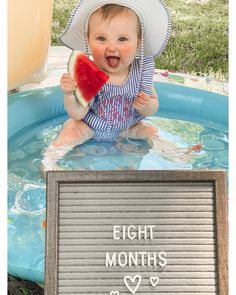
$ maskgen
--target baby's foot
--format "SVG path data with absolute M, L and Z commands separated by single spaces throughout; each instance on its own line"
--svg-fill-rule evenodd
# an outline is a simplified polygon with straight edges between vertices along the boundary
M 66 146 L 56 147 L 52 145 L 50 145 L 45 151 L 43 155 L 43 159 L 41 162 L 41 170 L 44 175 L 46 175 L 46 172 L 49 171 L 61 171 L 66 169 L 58 165 L 58 161 L 69 152 L 72 148 L 71 146 Z
M 175 156 L 176 160 L 182 163 L 188 163 L 193 161 L 193 160 L 197 155 L 197 153 L 201 151 L 202 147 L 202 145 L 200 144 L 196 144 L 194 145 L 189 147 L 185 152 L 181 153 L 178 156 L 178 152 Z
M 178 147 L 175 143 L 171 142 L 159 137 L 154 137 L 156 138 L 151 138 L 148 140 L 148 144 L 152 147 L 152 151 L 153 150 L 160 154 L 162 157 L 177 163 L 187 163 L 191 162 L 194 158 L 195 154 L 201 150 L 202 149 L 202 145 L 201 144 L 197 144 L 192 146 L 187 149 L 186 148 Z
M 65 170 L 64 168 L 59 166 L 57 163 L 45 160 L 42 160 L 41 163 L 41 174 L 45 179 L 46 175 L 46 172 L 51 171 L 60 171 Z
M 200 152 L 202 149 L 202 144 L 198 143 L 200 144 L 196 144 L 194 145 L 189 147 L 185 153 L 187 154 L 196 152 Z
M 61 167 L 56 163 L 46 162 L 48 161 L 42 160 L 42 164 L 41 166 L 43 171 L 47 172 L 48 171 L 58 171 L 65 170 Z

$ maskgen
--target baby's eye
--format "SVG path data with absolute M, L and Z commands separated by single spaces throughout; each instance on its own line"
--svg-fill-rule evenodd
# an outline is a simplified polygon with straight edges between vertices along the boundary
M 98 36 L 97 39 L 99 41 L 105 41 L 106 40 L 105 37 L 101 36 Z
M 119 41 L 123 42 L 128 40 L 128 38 L 126 37 L 121 37 L 120 36 Z

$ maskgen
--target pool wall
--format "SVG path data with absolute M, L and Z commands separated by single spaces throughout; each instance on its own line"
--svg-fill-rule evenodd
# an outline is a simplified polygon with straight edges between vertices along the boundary
M 171 118 L 181 119 L 189 121 L 206 121 L 216 123 L 228 127 L 228 97 L 220 94 L 192 88 L 164 83 L 154 82 L 154 85 L 158 95 L 160 107 L 157 114 L 158 115 Z M 9 97 L 10 103 L 8 110 L 8 137 L 33 124 L 58 116 L 65 115 L 65 112 L 63 102 L 63 94 L 59 87 L 60 86 L 48 88 L 14 94 Z

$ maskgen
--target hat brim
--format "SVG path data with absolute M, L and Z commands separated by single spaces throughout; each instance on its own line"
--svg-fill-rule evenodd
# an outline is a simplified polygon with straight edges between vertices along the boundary
M 60 39 L 64 45 L 74 50 L 80 50 L 84 52 L 87 52 L 86 38 L 87 22 L 88 16 L 99 8 L 107 4 L 115 4 L 125 6 L 131 8 L 138 16 L 144 27 L 144 56 L 159 56 L 164 49 L 170 36 L 171 26 L 171 20 L 169 11 L 165 3 L 161 0 L 96 0 L 98 1 L 81 0 L 76 6 L 72 13 L 64 32 L 61 34 Z

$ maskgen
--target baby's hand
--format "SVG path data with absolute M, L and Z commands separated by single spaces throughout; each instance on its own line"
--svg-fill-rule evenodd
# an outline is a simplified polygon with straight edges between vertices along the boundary
M 154 93 L 150 96 L 141 91 L 138 95 L 136 99 L 134 100 L 133 105 L 134 109 L 139 112 L 142 116 L 148 116 L 152 115 L 157 111 L 158 107 L 158 100 L 156 94 Z
M 146 109 L 149 105 L 152 100 L 152 97 L 149 96 L 143 92 L 140 92 L 134 101 L 133 105 L 134 109 L 141 113 L 146 110 Z
M 66 73 L 64 73 L 61 78 L 60 81 L 60 86 L 62 90 L 64 93 L 65 94 L 70 95 L 68 94 L 73 94 L 74 89 L 75 91 L 76 83 L 70 75 Z

